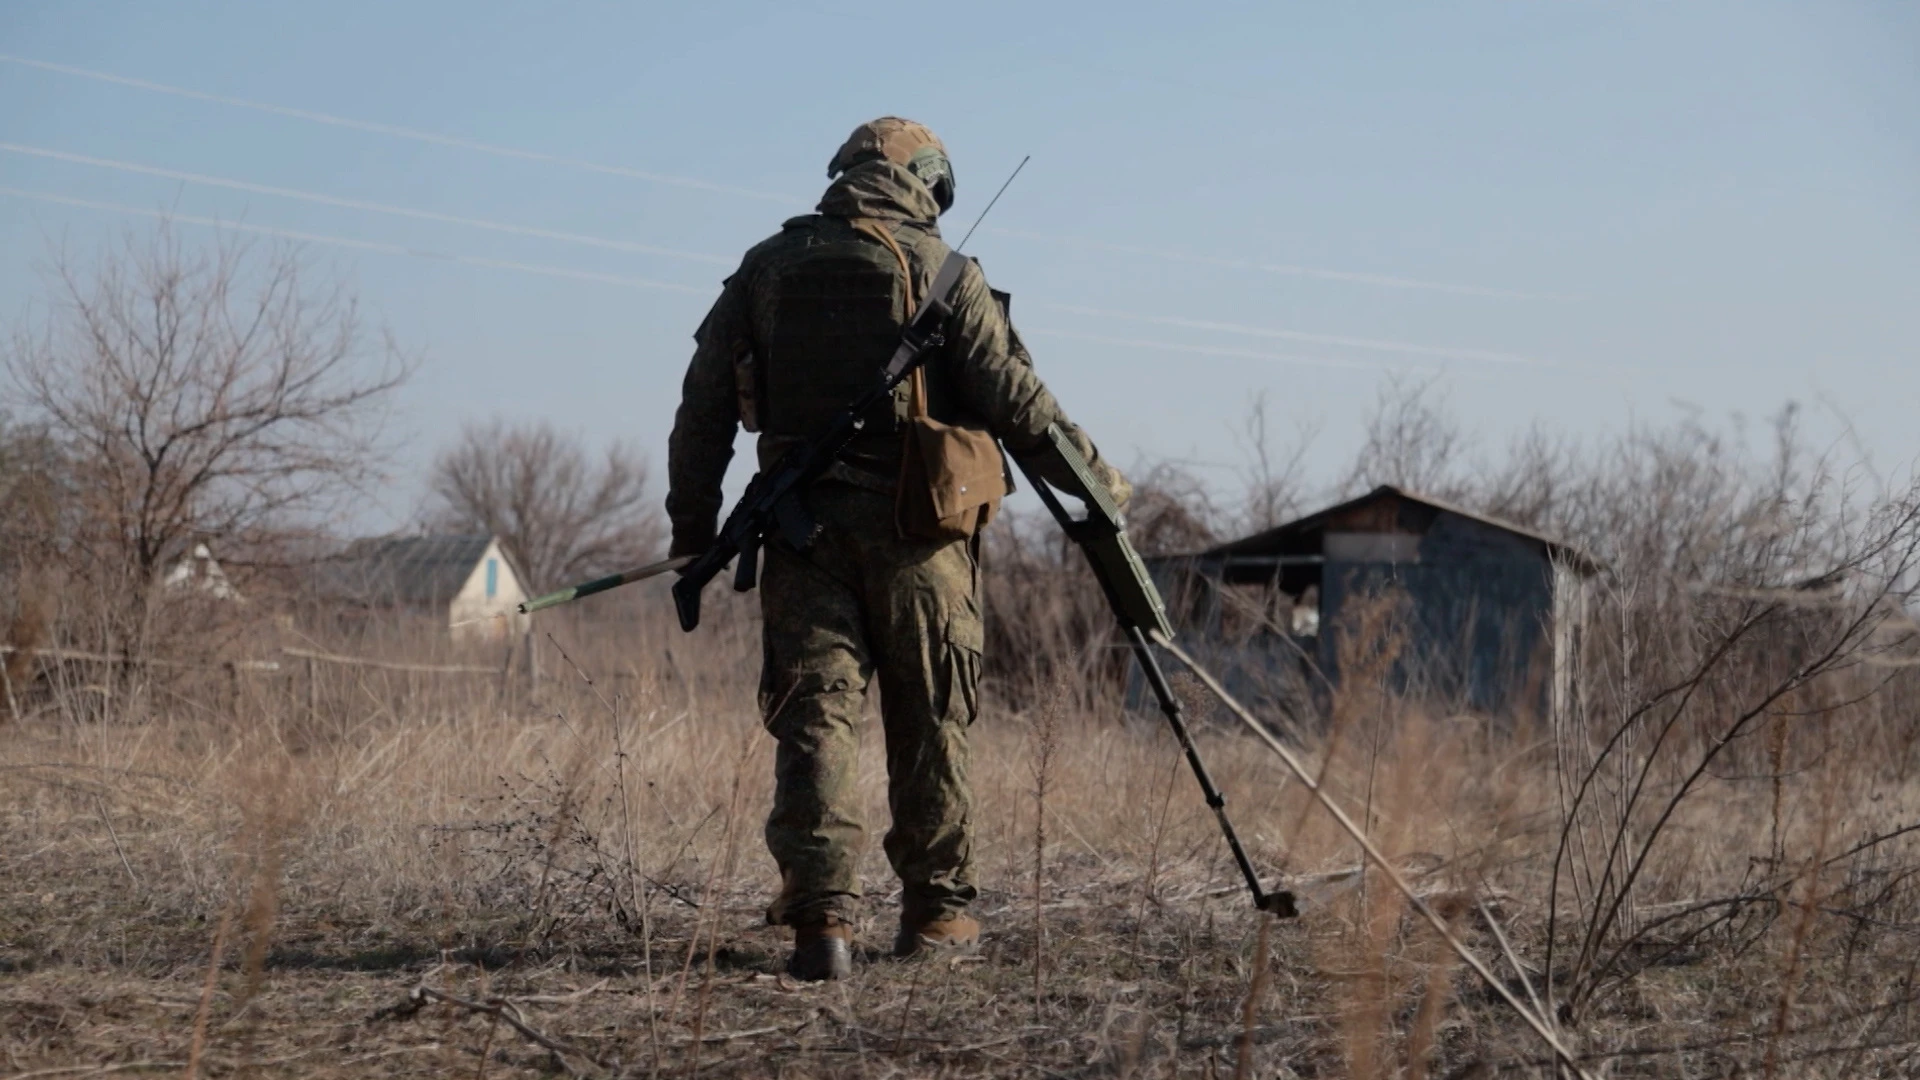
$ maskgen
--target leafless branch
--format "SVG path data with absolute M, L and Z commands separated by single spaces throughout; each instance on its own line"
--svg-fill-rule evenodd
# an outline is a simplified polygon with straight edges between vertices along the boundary
M 579 439 L 545 421 L 517 426 L 496 420 L 466 427 L 458 441 L 436 459 L 429 484 L 437 504 L 430 513 L 430 523 L 441 528 L 489 533 L 496 536 L 536 590 L 544 590 L 587 576 L 640 563 L 658 548 L 663 534 L 649 488 L 649 468 L 646 456 L 628 445 L 615 443 L 596 461 Z

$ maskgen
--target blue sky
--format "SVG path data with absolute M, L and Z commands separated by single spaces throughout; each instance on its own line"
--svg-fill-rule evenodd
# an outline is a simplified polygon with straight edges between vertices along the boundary
M 553 417 L 597 440 L 629 438 L 662 459 L 692 330 L 738 253 L 817 198 L 829 154 L 857 121 L 889 112 L 924 120 L 949 143 L 961 185 L 949 232 L 956 238 L 1023 154 L 1034 160 L 972 243 L 1065 405 L 1121 463 L 1180 458 L 1231 484 L 1235 426 L 1254 395 L 1322 430 L 1310 462 L 1330 474 L 1358 441 L 1357 424 L 1389 370 L 1440 371 L 1453 410 L 1492 446 L 1532 423 L 1589 435 L 1691 409 L 1756 417 L 1799 399 L 1829 437 L 1844 416 L 1885 468 L 1920 457 L 1920 5 L 1897 3 L 987 4 L 885 11 L 926 22 L 884 25 L 849 0 L 796 4 L 106 3 L 0 0 L 0 188 L 464 257 L 470 262 L 312 243 L 314 260 L 352 278 L 366 306 L 426 360 L 399 407 L 409 441 L 366 528 L 406 520 L 422 463 L 470 417 Z M 35 272 L 50 239 L 86 253 L 143 218 L 82 206 L 0 194 L 0 318 L 17 319 L 45 292 Z M 20 64 L 21 59 L 353 121 L 335 123 Z

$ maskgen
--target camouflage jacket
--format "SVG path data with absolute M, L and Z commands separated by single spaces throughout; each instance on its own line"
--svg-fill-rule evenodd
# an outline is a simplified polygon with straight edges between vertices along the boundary
M 937 208 L 928 189 L 902 167 L 877 160 L 850 169 L 827 189 L 815 214 L 789 220 L 780 233 L 749 250 L 700 327 L 669 444 L 667 509 L 675 554 L 697 553 L 713 541 L 722 504 L 722 481 L 731 459 L 739 420 L 733 359 L 771 334 L 779 267 L 831 218 L 872 218 L 886 225 L 909 255 L 917 277 L 915 295 L 924 296 L 949 249 L 936 228 Z M 926 361 L 928 409 L 936 419 L 986 429 L 1016 456 L 1039 445 L 1049 424 L 1059 423 L 1123 503 L 1131 488 L 1066 416 L 1033 369 L 1031 359 L 977 264 L 969 264 L 955 292 L 945 346 Z M 867 468 L 835 470 L 828 480 L 888 486 L 889 462 L 898 462 L 900 434 L 869 435 L 849 450 Z M 763 434 L 757 447 L 760 466 L 769 466 L 795 439 Z M 895 401 L 898 415 L 906 415 L 905 385 Z

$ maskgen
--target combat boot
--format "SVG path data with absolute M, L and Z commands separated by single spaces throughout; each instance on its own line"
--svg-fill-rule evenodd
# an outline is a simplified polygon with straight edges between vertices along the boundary
M 953 912 L 926 918 L 916 917 L 903 913 L 900 931 L 895 944 L 895 957 L 905 958 L 924 952 L 943 952 L 964 953 L 972 950 L 978 943 L 981 927 L 978 921 L 963 912 Z
M 796 927 L 794 949 L 787 968 L 788 974 L 798 980 L 810 982 L 841 980 L 852 975 L 852 928 L 844 923 L 831 920 L 825 923 Z

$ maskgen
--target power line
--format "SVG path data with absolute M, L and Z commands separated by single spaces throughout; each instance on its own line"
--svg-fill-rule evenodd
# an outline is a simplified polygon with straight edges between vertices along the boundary
M 358 120 L 319 112 L 205 92 L 98 71 L 10 55 L 0 54 L 1 62 L 168 95 L 231 106 L 328 125 L 431 144 L 452 147 L 500 157 L 557 164 L 588 171 L 790 205 L 801 202 L 790 195 L 753 190 L 695 178 L 611 165 L 382 123 Z
M 0 195 L 75 207 L 358 250 L 620 286 L 707 295 L 713 290 L 644 278 L 576 270 L 570 268 L 436 252 L 402 245 L 237 222 L 0 186 Z M 1151 349 L 1199 356 L 1244 359 L 1345 370 L 1403 370 L 1397 365 L 1130 338 L 1076 333 L 1042 328 L 1023 330 L 1023 334 L 1114 346 Z M 1411 368 L 1428 372 L 1433 368 Z
M 261 225 L 147 209 L 14 188 L 0 188 L 2 194 L 79 208 L 128 213 L 194 225 L 204 225 L 310 242 L 397 256 L 408 256 L 522 271 L 553 277 L 645 288 L 668 288 L 682 292 L 707 292 L 706 288 L 625 275 L 608 275 L 604 273 L 477 256 L 454 256 L 408 246 L 320 233 L 305 233 Z M 1377 340 L 1308 332 L 1190 319 L 1176 315 L 1156 315 L 1073 304 L 1046 304 L 1043 309 L 1105 319 L 1119 319 L 1169 327 L 1289 340 L 1421 356 L 1502 363 L 1537 363 L 1530 358 L 1495 352 Z M 63 152 L 0 142 L 0 150 L 109 167 L 122 167 L 135 173 L 150 173 L 190 183 L 206 183 L 312 200 L 333 206 L 355 209 L 366 209 L 463 225 L 472 225 L 505 233 L 531 234 L 608 248 L 661 252 L 655 248 L 592 236 L 532 229 L 414 209 L 396 208 L 277 188 L 185 173 L 117 161 L 100 160 Z M 1079 332 L 1027 329 L 1026 334 L 1131 348 L 1145 348 L 1203 356 L 1233 357 L 1320 367 L 1343 367 L 1347 369 L 1401 369 L 1395 365 L 1289 354 L 1274 354 L 1224 346 L 1205 346 Z M 689 258 L 702 258 L 709 262 L 725 260 L 683 254 Z
M 1050 310 L 1105 319 L 1121 320 L 1262 338 L 1270 338 L 1367 350 L 1400 353 L 1444 359 L 1520 365 L 1549 364 L 1535 358 L 1515 354 L 1475 349 L 1437 346 L 1298 331 L 1241 324 L 1047 302 L 1039 302 L 1036 306 Z
M 140 216 L 160 220 L 250 233 L 298 241 L 394 255 L 408 256 L 479 267 L 510 270 L 546 276 L 630 287 L 709 295 L 715 290 L 636 276 L 608 274 L 508 260 L 443 253 L 396 244 L 327 235 L 176 213 L 84 199 L 51 193 L 0 187 L 0 195 L 102 211 Z
M 163 211 L 0 186 L 0 195 L 75 207 L 350 249 L 618 286 L 711 296 L 711 289 L 634 276 L 610 274 L 540 264 L 437 252 L 398 244 L 329 235 Z M 1348 371 L 1408 371 L 1431 373 L 1448 369 L 1427 365 L 1405 365 L 1105 335 L 1088 334 L 1044 328 L 1028 328 L 1021 331 L 1026 336 L 1055 338 L 1116 347 L 1145 349 L 1214 358 L 1239 359 Z
M 515 159 L 526 160 L 794 206 L 803 205 L 803 201 L 788 195 L 738 187 L 695 178 L 602 164 L 597 162 L 470 139 L 205 92 L 93 70 L 0 53 L 0 62 L 148 91 L 253 110 L 323 124 Z M 1200 265 L 1395 289 L 1432 291 L 1457 295 L 1504 299 L 1567 299 L 1556 295 L 1443 282 L 1393 275 L 1214 256 L 1131 245 L 1115 244 L 1055 234 L 992 226 L 985 231 L 999 235 L 1192 265 Z
M 1274 363 L 1342 370 L 1435 372 L 1441 370 L 1433 366 L 1402 365 L 1371 361 L 1268 352 L 1224 346 L 1211 346 L 1114 336 L 1079 333 L 1042 328 L 1022 328 L 1021 336 L 1049 337 L 1112 346 L 1147 349 L 1212 357 L 1256 360 Z
M 42 147 L 0 142 L 0 151 L 142 175 L 302 201 L 343 208 L 444 223 L 641 254 L 646 254 L 732 267 L 736 261 L 718 256 L 605 238 L 428 211 L 328 195 L 67 152 Z
M 0 151 L 142 175 L 369 212 L 463 226 L 634 253 L 656 255 L 718 265 L 733 265 L 733 259 L 594 236 L 512 224 L 340 197 L 61 151 L 42 147 L 0 142 Z M 1441 359 L 1507 363 L 1538 363 L 1531 358 L 1491 351 L 1376 340 L 1056 303 L 1041 303 L 1045 309 L 1105 319 L 1122 320 L 1208 331 L 1434 357 Z
M 1258 261 L 1239 258 L 1212 256 L 1132 245 L 1116 244 L 1070 236 L 1002 227 L 988 227 L 986 231 L 993 234 L 1181 263 L 1409 290 L 1418 290 L 1501 299 L 1569 299 L 1563 296 L 1443 282 L 1389 275 Z

